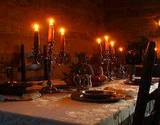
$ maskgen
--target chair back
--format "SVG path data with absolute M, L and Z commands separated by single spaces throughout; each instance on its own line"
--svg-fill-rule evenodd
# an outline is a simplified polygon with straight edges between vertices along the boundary
M 131 125 L 143 125 L 143 124 L 145 117 L 145 112 L 147 105 L 147 104 L 149 101 L 149 92 L 151 84 L 152 76 L 152 70 L 154 65 L 155 55 L 155 49 L 154 51 L 155 46 L 155 42 L 148 42 L 148 44 L 145 52 L 143 66 L 139 88 L 137 99 L 135 111 L 135 113 L 133 117 L 133 124 Z

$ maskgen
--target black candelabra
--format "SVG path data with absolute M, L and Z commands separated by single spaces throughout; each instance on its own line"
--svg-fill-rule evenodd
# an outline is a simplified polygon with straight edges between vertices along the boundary
M 120 60 L 118 54 L 115 47 L 114 51 L 112 47 L 111 49 L 111 46 L 109 46 L 108 49 L 104 50 L 103 53 L 103 57 L 102 61 L 103 61 L 102 65 L 104 69 L 105 75 L 107 75 L 107 76 L 109 80 L 113 80 L 113 77 L 119 78 L 120 77 L 122 78 L 124 74 L 125 76 L 125 69 L 120 62 Z
M 55 43 L 55 41 L 51 41 L 53 42 L 49 42 L 47 46 L 45 45 L 43 49 L 44 53 L 44 62 L 43 60 L 44 64 L 43 63 L 44 67 L 44 79 L 47 80 L 47 86 L 44 88 L 42 90 L 43 93 L 53 93 L 58 92 L 57 88 L 55 87 L 53 82 L 52 79 L 53 65 L 55 61 L 55 59 L 53 55 L 53 50 Z

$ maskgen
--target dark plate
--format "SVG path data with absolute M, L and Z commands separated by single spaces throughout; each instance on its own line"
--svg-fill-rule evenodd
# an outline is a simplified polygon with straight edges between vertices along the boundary
M 106 96 L 102 98 L 91 98 L 93 97 L 89 98 L 87 97 L 81 92 L 75 92 L 73 93 L 72 93 L 71 97 L 73 100 L 87 102 L 102 103 L 111 103 L 119 101 L 121 98 L 122 100 L 122 97 L 112 96 L 108 97 L 110 96 Z
M 114 91 L 105 90 L 107 91 L 103 90 L 84 90 L 86 91 L 82 91 L 82 93 L 85 98 L 96 99 L 103 99 L 111 97 L 116 94 L 115 93 Z

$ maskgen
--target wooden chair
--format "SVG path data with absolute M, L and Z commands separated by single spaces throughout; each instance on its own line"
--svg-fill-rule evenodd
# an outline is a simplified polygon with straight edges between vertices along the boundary
M 154 64 L 155 57 L 155 53 L 154 49 L 155 47 L 155 43 L 153 42 L 149 42 L 147 47 L 146 49 L 145 56 L 143 64 L 143 68 L 141 77 L 141 81 L 139 86 L 139 90 L 137 98 L 136 106 L 135 111 L 135 113 L 133 117 L 133 121 L 132 125 L 158 125 L 158 123 L 160 116 L 160 88 L 159 86 L 156 90 L 151 93 L 149 93 L 150 88 L 151 84 L 152 75 L 152 71 Z M 153 112 L 149 117 L 145 117 L 145 112 L 147 105 L 148 102 L 152 100 L 155 100 L 154 108 Z M 158 85 L 160 86 L 160 84 Z

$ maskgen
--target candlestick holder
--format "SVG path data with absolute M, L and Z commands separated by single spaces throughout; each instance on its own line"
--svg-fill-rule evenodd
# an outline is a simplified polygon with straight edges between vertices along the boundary
M 104 51 L 103 57 L 102 61 L 103 59 L 103 65 L 102 65 L 104 69 L 105 75 L 107 75 L 108 79 L 111 80 L 112 80 L 112 69 L 113 57 L 113 53 L 110 47 L 109 49 Z
M 53 50 L 55 43 L 55 41 L 51 41 L 53 42 L 49 42 L 47 46 L 48 47 L 44 46 L 44 76 L 47 81 L 47 85 L 46 87 L 42 89 L 42 93 L 54 93 L 58 92 L 57 88 L 55 87 L 53 81 L 51 80 L 52 76 L 53 69 L 53 65 L 55 61 L 55 59 L 53 55 Z
M 32 51 L 33 60 L 33 64 L 40 64 L 41 60 L 41 55 L 42 57 L 40 49 L 35 47 L 34 47 Z
M 110 47 L 107 51 L 106 49 L 103 55 L 103 65 L 102 65 L 104 69 L 105 75 L 107 75 L 107 76 L 109 80 L 113 80 L 113 78 L 120 79 L 126 77 L 127 72 L 125 66 L 120 63 L 120 59 L 115 51 L 115 53 L 113 53 L 113 52 Z

